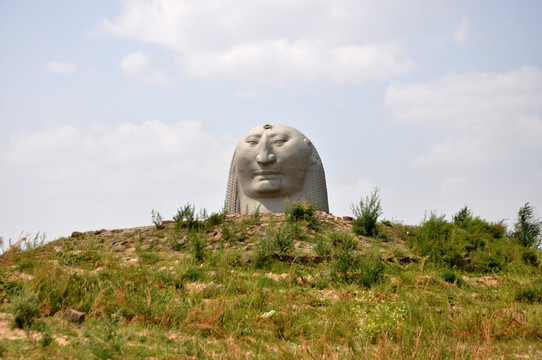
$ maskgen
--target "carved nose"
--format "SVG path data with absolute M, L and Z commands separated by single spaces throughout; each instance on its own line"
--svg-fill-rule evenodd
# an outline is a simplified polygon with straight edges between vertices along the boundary
M 276 158 L 275 154 L 268 152 L 270 151 L 266 148 L 260 150 L 256 156 L 256 159 L 258 163 L 263 164 L 268 164 L 273 162 L 277 159 Z

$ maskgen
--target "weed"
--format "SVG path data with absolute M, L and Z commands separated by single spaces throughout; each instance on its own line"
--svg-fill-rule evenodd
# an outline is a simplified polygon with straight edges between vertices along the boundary
M 352 204 L 352 210 L 355 217 L 352 223 L 354 232 L 358 235 L 368 236 L 372 237 L 377 235 L 377 230 L 376 223 L 382 212 L 381 202 L 378 193 L 379 189 L 375 188 L 371 194 L 372 195 L 360 200 L 359 205 Z
M 534 212 L 535 208 L 527 202 L 524 206 L 519 209 L 516 223 L 514 225 L 514 231 L 512 235 L 522 246 L 536 248 L 541 244 L 542 240 L 541 236 L 542 232 L 542 220 L 536 217 Z
M 35 319 L 40 315 L 40 307 L 39 300 L 37 292 L 28 292 L 12 299 L 11 304 L 12 310 L 11 310 L 14 317 L 12 325 L 13 327 L 22 328 L 27 328 L 34 323 Z
M 256 268 L 262 268 L 270 264 L 271 260 L 271 255 L 273 255 L 275 251 L 275 245 L 273 240 L 268 235 L 261 237 L 260 236 L 253 252 L 253 263 Z
M 192 254 L 197 262 L 201 263 L 205 260 L 206 256 L 206 250 L 205 252 L 206 244 L 206 238 L 204 234 L 198 232 L 192 231 L 189 235 L 192 247 Z
M 206 227 L 213 228 L 221 224 L 223 224 L 226 218 L 226 212 L 225 210 L 219 213 L 212 213 L 205 221 L 205 223 Z
M 292 237 L 287 227 L 284 227 L 275 233 L 273 240 L 279 254 L 288 254 L 294 249 L 294 245 Z
M 295 201 L 287 206 L 286 214 L 286 218 L 288 222 L 293 223 L 302 221 L 306 222 L 307 226 L 312 229 L 316 230 L 320 229 L 320 225 L 318 221 L 315 216 L 315 210 L 313 204 L 307 204 L 303 202 Z
M 334 232 L 330 234 L 329 235 L 329 239 L 334 247 L 341 250 L 346 251 L 350 251 L 355 250 L 356 246 L 356 244 L 353 237 L 349 234 L 345 232 Z
M 523 261 L 527 264 L 538 265 L 538 252 L 534 249 L 528 248 L 526 248 L 522 250 L 521 256 Z
M 53 338 L 49 332 L 43 332 L 42 335 L 40 342 L 41 347 L 44 348 L 48 346 L 53 343 L 54 339 Z
M 330 243 L 327 238 L 317 235 L 317 239 L 316 243 L 314 247 L 314 251 L 319 255 L 324 256 L 330 256 L 332 251 L 332 249 L 330 245 Z
M 187 204 L 178 209 L 176 213 L 173 218 L 175 222 L 176 229 L 187 228 L 190 230 L 198 229 L 202 226 L 202 222 L 200 221 L 199 216 L 195 214 L 195 206 L 188 203 Z
M 384 265 L 376 252 L 363 258 L 360 262 L 359 269 L 358 282 L 363 286 L 370 287 L 381 282 L 384 276 L 385 269 Z
M 399 337 L 402 329 L 403 324 L 406 318 L 406 310 L 404 305 L 400 303 L 394 303 L 387 301 L 377 299 L 372 293 L 364 293 L 357 298 L 357 305 L 355 309 L 355 313 L 357 322 L 356 330 L 361 338 L 366 341 L 374 343 L 382 334 L 392 339 Z
M 152 221 L 156 228 L 157 229 L 164 229 L 165 227 L 163 224 L 163 219 L 159 212 L 158 212 L 153 209 L 154 210 L 151 210 Z
M 389 227 L 392 227 L 393 225 L 393 223 L 389 220 L 384 220 L 383 219 L 382 224 L 387 226 Z
M 193 267 L 195 266 L 188 268 L 182 277 L 190 281 L 194 282 L 200 280 L 203 276 L 203 274 L 201 270 L 197 267 Z
M 533 303 L 542 303 L 542 280 L 538 280 L 530 284 L 522 286 L 517 292 L 515 296 L 515 299 L 522 302 Z
M 459 287 L 460 286 L 462 286 L 464 282 L 463 281 L 461 277 L 454 270 L 450 269 L 445 269 L 441 274 L 442 279 L 447 282 L 453 284 L 454 284 Z

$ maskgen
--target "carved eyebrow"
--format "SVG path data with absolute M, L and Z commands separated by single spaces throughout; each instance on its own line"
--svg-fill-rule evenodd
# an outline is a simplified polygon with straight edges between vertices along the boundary
M 249 141 L 260 140 L 261 136 L 262 135 L 249 135 L 245 137 L 245 141 Z
M 269 137 L 273 139 L 278 138 L 285 140 L 291 139 L 289 138 L 291 137 L 287 134 L 283 133 L 273 133 L 272 135 L 271 133 Z

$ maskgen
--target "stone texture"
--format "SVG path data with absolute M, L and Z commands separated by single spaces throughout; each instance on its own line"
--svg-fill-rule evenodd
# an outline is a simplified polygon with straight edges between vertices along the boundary
M 320 157 L 313 144 L 300 132 L 296 129 L 285 125 L 271 125 L 267 124 L 255 128 L 245 134 L 237 146 L 231 162 L 225 203 L 228 213 L 250 213 L 257 211 L 264 213 L 272 212 L 281 214 L 285 209 L 285 205 L 292 201 L 301 201 L 315 205 L 316 209 L 329 212 L 324 169 Z

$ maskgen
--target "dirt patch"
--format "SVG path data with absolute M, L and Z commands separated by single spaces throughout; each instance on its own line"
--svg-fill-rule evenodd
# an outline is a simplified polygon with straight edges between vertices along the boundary
M 287 273 L 277 274 L 270 273 L 266 273 L 264 276 L 272 279 L 276 281 L 278 281 L 287 278 L 289 275 Z
M 472 285 L 482 285 L 494 287 L 498 286 L 498 280 L 495 278 L 490 276 L 474 277 L 462 276 L 463 280 L 468 283 Z
M 11 324 L 13 320 L 13 315 L 8 313 L 0 313 L 0 339 L 15 340 L 22 340 L 28 338 L 32 338 L 30 339 L 36 340 L 40 338 L 40 333 L 35 331 L 31 331 L 25 332 L 27 331 L 17 328 L 11 329 Z
M 184 286 L 185 289 L 189 291 L 194 291 L 199 292 L 206 288 L 208 284 L 204 283 L 185 283 Z

